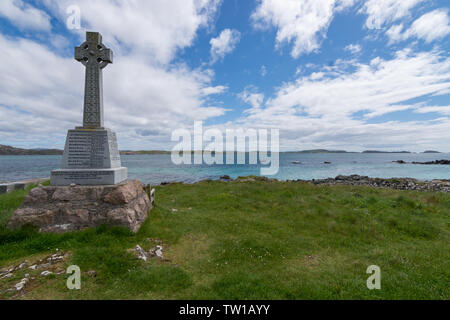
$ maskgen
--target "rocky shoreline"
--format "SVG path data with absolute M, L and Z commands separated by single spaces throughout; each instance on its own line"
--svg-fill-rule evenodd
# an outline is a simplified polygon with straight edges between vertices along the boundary
M 403 160 L 397 160 L 392 162 L 399 164 L 412 164 L 429 165 L 450 165 L 450 160 L 439 160 L 424 162 L 414 162 L 416 161 L 410 162 L 406 162 Z
M 392 178 L 388 179 L 378 178 L 371 178 L 367 176 L 354 175 L 348 176 L 339 175 L 335 178 L 304 180 L 299 179 L 297 180 L 286 180 L 289 182 L 311 183 L 317 185 L 339 185 L 360 186 L 364 186 L 380 188 L 387 188 L 401 190 L 430 191 L 433 192 L 450 192 L 450 180 L 442 180 L 422 181 L 411 178 Z M 232 179 L 228 176 L 223 176 L 219 179 L 222 181 L 238 181 L 242 182 L 261 181 L 279 181 L 276 179 L 270 179 L 266 177 L 258 177 L 254 176 L 248 177 L 240 177 L 235 180 Z
M 383 188 L 388 188 L 402 190 L 429 191 L 440 192 L 450 192 L 450 180 L 443 180 L 421 181 L 410 178 L 392 178 L 388 179 L 378 178 L 370 178 L 366 176 L 353 175 L 351 176 L 338 176 L 335 178 L 321 179 L 309 181 L 317 185 L 323 184 L 334 185 L 340 184 L 341 185 L 364 186 Z
M 294 180 L 287 180 L 287 182 L 292 182 L 311 183 L 317 185 L 339 185 L 362 186 L 403 190 L 428 191 L 435 192 L 450 192 L 450 180 L 443 179 L 428 181 L 423 181 L 411 178 L 371 178 L 367 176 L 362 176 L 354 174 L 356 175 L 345 176 L 341 175 L 334 178 L 304 180 L 300 179 Z M 278 179 L 261 176 L 254 176 L 240 177 L 234 179 L 227 175 L 223 175 L 217 180 L 224 182 L 229 182 L 233 181 L 240 182 L 250 182 L 261 181 L 270 182 L 279 181 Z M 160 183 L 162 186 L 174 183 L 179 183 L 183 184 L 185 182 L 170 181 Z M 205 179 L 208 180 L 216 180 L 214 179 Z M 46 179 L 38 179 L 42 181 Z

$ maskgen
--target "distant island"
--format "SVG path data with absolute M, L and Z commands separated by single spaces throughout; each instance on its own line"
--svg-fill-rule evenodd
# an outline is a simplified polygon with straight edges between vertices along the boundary
M 0 145 L 0 155 L 61 155 L 63 154 L 63 150 L 55 149 L 26 149 L 11 147 L 13 146 Z
M 367 150 L 362 152 L 363 153 L 403 153 L 408 154 L 412 152 L 408 151 L 383 151 L 371 150 Z
M 4 145 L 0 145 L 0 155 L 63 155 L 63 150 L 57 149 L 52 149 L 38 148 L 30 149 L 18 148 L 10 146 Z M 300 154 L 328 154 L 351 153 L 377 154 L 388 153 L 396 153 L 409 154 L 413 152 L 408 151 L 386 151 L 370 150 L 366 150 L 362 152 L 354 152 L 342 150 L 314 149 L 310 150 L 288 151 L 279 153 Z M 165 154 L 171 154 L 171 151 L 159 150 L 121 150 L 120 153 L 122 155 L 142 155 Z M 438 154 L 442 152 L 432 150 L 428 150 L 421 153 Z M 192 153 L 201 151 L 191 151 Z
M 64 150 L 56 149 L 50 149 L 40 148 L 30 149 L 18 148 L 10 146 L 4 145 L 0 145 L 0 155 L 62 155 Z M 120 152 L 120 154 L 125 155 L 153 154 L 170 154 L 170 151 L 157 150 L 153 150 L 145 151 L 146 150 L 136 151 L 125 150 Z
M 312 149 L 314 150 L 309 150 L 295 151 L 285 152 L 288 153 L 351 153 L 353 152 L 348 152 L 344 150 L 335 150 L 317 149 Z
M 406 153 L 412 153 L 409 151 L 385 151 L 371 150 L 367 150 L 360 152 L 354 152 L 342 150 L 336 150 L 318 149 L 314 149 L 312 150 L 292 151 L 285 153 L 370 153 Z M 428 153 L 430 152 L 425 152 Z
M 170 151 L 158 150 L 142 150 L 136 151 L 128 150 L 119 151 L 121 155 L 134 155 L 153 154 L 168 154 L 172 153 Z

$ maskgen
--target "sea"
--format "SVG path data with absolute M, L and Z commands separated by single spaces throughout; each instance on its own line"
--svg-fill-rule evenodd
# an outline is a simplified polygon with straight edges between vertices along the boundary
M 311 153 L 279 153 L 279 169 L 277 174 L 269 177 L 281 180 L 309 180 L 356 174 L 365 176 L 383 178 L 413 178 L 424 181 L 436 179 L 450 179 L 450 166 L 444 165 L 399 164 L 392 161 L 402 160 L 406 162 L 424 162 L 445 159 L 450 159 L 450 153 Z M 236 164 L 232 165 L 177 165 L 172 162 L 170 154 L 143 154 L 141 155 L 121 155 L 122 165 L 128 167 L 128 175 L 130 179 L 138 179 L 144 183 L 153 184 L 159 184 L 165 182 L 177 182 L 192 183 L 207 179 L 217 179 L 225 175 L 235 178 L 240 176 L 261 175 L 261 167 L 267 167 L 267 165 Z M 50 176 L 50 171 L 61 167 L 61 156 L 0 156 L 0 182 L 12 182 L 38 178 L 45 178 Z

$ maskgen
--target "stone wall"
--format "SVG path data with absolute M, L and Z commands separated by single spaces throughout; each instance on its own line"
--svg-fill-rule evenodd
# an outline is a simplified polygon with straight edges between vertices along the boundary
M 29 224 L 39 227 L 41 232 L 62 232 L 73 231 L 102 225 L 123 226 L 134 232 L 138 230 L 147 217 L 152 205 L 150 200 L 142 185 L 137 179 L 117 185 L 99 186 L 40 186 L 31 190 L 21 207 L 15 212 L 8 225 L 10 229 L 18 228 L 24 225 Z

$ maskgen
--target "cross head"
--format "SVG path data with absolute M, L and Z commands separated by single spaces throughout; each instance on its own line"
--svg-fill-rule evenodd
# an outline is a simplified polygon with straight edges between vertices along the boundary
M 84 65 L 92 64 L 97 65 L 102 69 L 108 65 L 109 63 L 113 63 L 113 52 L 102 43 L 102 37 L 100 33 L 94 32 L 86 32 L 86 41 L 80 46 L 75 48 L 75 59 L 80 62 Z

